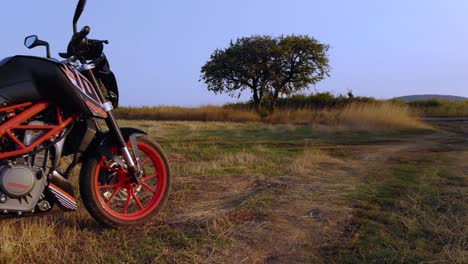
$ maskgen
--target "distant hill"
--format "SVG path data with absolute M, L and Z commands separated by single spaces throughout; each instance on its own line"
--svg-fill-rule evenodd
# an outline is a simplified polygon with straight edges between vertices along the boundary
M 429 94 L 427 95 L 414 95 L 398 97 L 394 98 L 394 99 L 406 101 L 416 101 L 420 100 L 437 99 L 441 99 L 459 101 L 463 101 L 468 100 L 468 98 L 459 96 L 443 95 L 439 95 Z

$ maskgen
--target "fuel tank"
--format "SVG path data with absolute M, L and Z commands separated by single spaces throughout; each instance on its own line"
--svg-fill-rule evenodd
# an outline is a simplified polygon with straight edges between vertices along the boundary
M 17 104 L 27 102 L 33 102 L 43 100 L 49 100 L 67 110 L 72 111 L 80 111 L 92 114 L 84 99 L 77 87 L 77 82 L 81 84 L 86 81 L 88 86 L 91 84 L 86 80 L 81 80 L 82 76 L 76 72 L 77 79 L 70 76 L 70 70 L 68 66 L 56 60 L 29 56 L 13 56 L 0 61 L 0 106 Z

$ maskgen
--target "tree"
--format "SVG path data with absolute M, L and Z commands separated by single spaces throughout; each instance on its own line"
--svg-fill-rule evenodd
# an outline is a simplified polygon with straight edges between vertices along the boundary
M 229 47 L 223 50 L 215 50 L 210 59 L 202 68 L 202 78 L 207 85 L 208 90 L 218 93 L 227 93 L 233 96 L 239 96 L 246 90 L 250 90 L 255 108 L 260 113 L 264 113 L 263 107 L 267 102 L 269 113 L 273 112 L 277 100 L 280 95 L 290 95 L 300 91 L 320 81 L 329 74 L 329 68 L 327 53 L 329 46 L 320 43 L 316 40 L 307 36 L 291 36 L 275 38 L 268 36 L 254 36 L 239 39 L 235 42 L 231 42 Z
M 295 93 L 300 92 L 312 85 L 314 85 L 329 75 L 330 68 L 327 53 L 329 46 L 324 44 L 319 43 L 316 39 L 306 36 L 291 36 L 283 37 L 276 38 L 277 45 L 272 52 L 272 62 L 269 68 L 270 83 L 269 87 L 270 113 L 274 111 L 275 104 L 280 94 L 288 96 Z
M 265 94 L 268 77 L 267 78 L 268 71 L 267 66 L 271 58 L 270 53 L 276 43 L 272 38 L 255 36 L 248 38 L 242 38 L 230 43 L 230 47 L 224 50 L 215 50 L 210 59 L 202 68 L 202 78 L 206 83 L 209 90 L 218 93 L 228 93 L 234 97 L 239 97 L 244 90 L 248 89 L 252 92 L 254 105 L 259 113 L 261 110 L 261 103 Z

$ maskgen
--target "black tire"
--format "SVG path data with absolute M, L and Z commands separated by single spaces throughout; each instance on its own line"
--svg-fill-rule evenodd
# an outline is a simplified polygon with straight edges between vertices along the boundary
M 90 214 L 95 220 L 105 226 L 115 228 L 135 226 L 140 225 L 148 221 L 156 215 L 167 201 L 171 184 L 171 174 L 169 164 L 166 156 L 159 145 L 147 137 L 143 136 L 137 138 L 139 148 L 142 153 L 140 144 L 146 145 L 145 149 L 152 149 L 155 151 L 151 153 L 155 158 L 156 153 L 160 160 L 159 164 L 163 164 L 165 173 L 165 182 L 160 194 L 153 193 L 158 199 L 158 203 L 147 207 L 149 207 L 141 218 L 129 220 L 119 216 L 116 217 L 111 208 L 103 203 L 103 198 L 98 197 L 99 190 L 102 186 L 97 183 L 96 177 L 100 178 L 101 172 L 106 169 L 100 167 L 101 157 L 94 157 L 84 160 L 80 175 L 80 190 L 83 203 Z M 127 202 L 133 200 L 127 190 Z M 159 189 L 158 185 L 160 180 L 158 175 L 154 177 L 159 181 L 156 185 L 156 190 Z M 161 174 L 157 170 L 162 169 L 155 167 L 155 175 Z M 138 198 L 134 197 L 133 202 L 136 206 Z M 143 211 L 145 210 L 139 200 L 138 204 Z M 131 187 L 135 196 L 136 187 Z M 123 191 L 118 191 L 116 186 L 115 192 L 119 194 Z M 155 165 L 152 159 L 149 160 Z M 96 172 L 99 166 L 99 172 Z M 105 173 L 110 173 L 109 170 Z M 156 199 L 154 196 L 152 199 Z

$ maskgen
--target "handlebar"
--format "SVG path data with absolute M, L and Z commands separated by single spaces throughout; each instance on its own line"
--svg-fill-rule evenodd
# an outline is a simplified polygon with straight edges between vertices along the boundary
M 85 26 L 82 30 L 74 34 L 73 35 L 67 49 L 67 53 L 59 53 L 59 56 L 63 58 L 69 58 L 75 55 L 81 55 L 81 54 L 88 43 L 88 41 L 87 37 L 91 31 L 91 29 L 89 26 Z
M 79 0 L 75 10 L 73 21 L 73 35 L 68 45 L 66 53 L 59 53 L 59 56 L 66 59 L 73 57 L 78 60 L 84 61 L 85 60 L 90 60 L 94 59 L 102 54 L 104 44 L 108 44 L 108 41 L 92 40 L 88 40 L 87 36 L 88 36 L 91 30 L 90 26 L 85 26 L 81 31 L 77 32 L 77 23 L 83 12 L 87 2 L 87 0 Z
M 103 45 L 110 42 L 106 40 L 100 40 L 88 39 L 87 37 L 91 31 L 91 29 L 89 26 L 85 26 L 82 30 L 74 34 L 68 46 L 66 53 L 59 53 L 60 57 L 67 59 L 74 56 L 78 59 L 83 60 L 92 60 L 102 55 L 103 49 Z
M 87 40 L 86 37 L 87 37 L 91 30 L 91 29 L 89 26 L 85 26 L 81 31 L 77 33 L 73 36 L 71 41 L 70 44 L 74 50 L 75 50 L 79 49 L 82 45 L 86 44 Z

